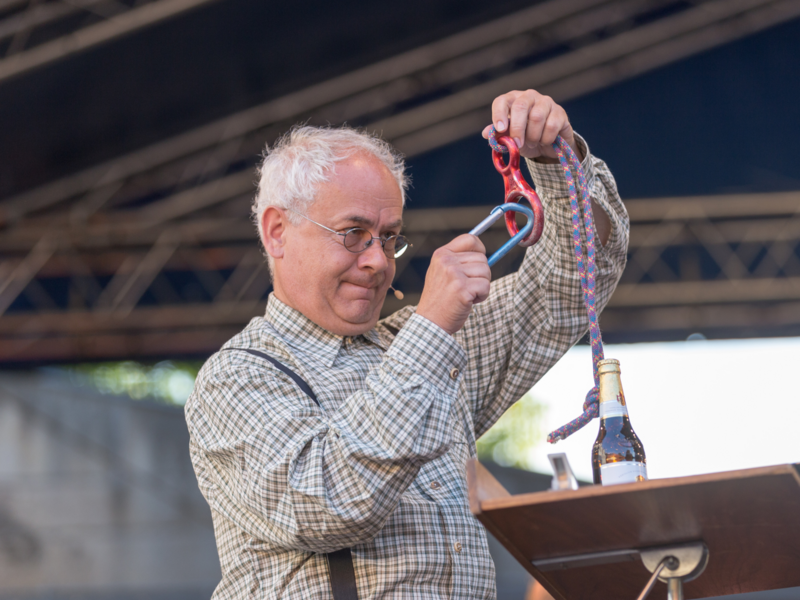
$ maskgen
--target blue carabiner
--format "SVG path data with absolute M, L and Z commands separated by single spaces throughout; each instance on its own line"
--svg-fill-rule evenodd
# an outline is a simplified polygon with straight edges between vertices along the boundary
M 519 203 L 513 202 L 494 207 L 489 216 L 476 226 L 470 233 L 477 236 L 482 234 L 508 211 L 515 212 L 520 212 L 526 215 L 527 219 L 527 223 L 522 229 L 499 248 L 488 260 L 488 265 L 491 267 L 513 247 L 530 234 L 534 226 L 534 214 L 531 208 Z

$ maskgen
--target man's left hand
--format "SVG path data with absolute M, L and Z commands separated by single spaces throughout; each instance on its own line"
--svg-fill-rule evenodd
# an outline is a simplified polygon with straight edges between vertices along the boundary
M 492 121 L 497 132 L 508 135 L 514 139 L 523 157 L 534 159 L 538 162 L 557 163 L 557 155 L 552 145 L 559 134 L 570 145 L 580 160 L 585 158 L 577 146 L 574 134 L 565 110 L 550 97 L 533 90 L 512 91 L 495 98 L 492 105 Z M 611 232 L 611 223 L 607 214 L 593 199 L 592 206 L 595 218 L 595 226 L 603 247 L 607 243 Z M 483 138 L 488 139 L 489 129 L 488 125 L 483 131 Z
M 553 163 L 557 157 L 552 145 L 559 134 L 571 147 L 581 160 L 583 158 L 576 143 L 574 134 L 565 110 L 550 97 L 541 94 L 534 90 L 512 91 L 495 98 L 492 105 L 492 121 L 497 132 L 508 135 L 514 139 L 523 157 L 542 160 Z M 488 139 L 489 127 L 483 130 L 483 137 Z

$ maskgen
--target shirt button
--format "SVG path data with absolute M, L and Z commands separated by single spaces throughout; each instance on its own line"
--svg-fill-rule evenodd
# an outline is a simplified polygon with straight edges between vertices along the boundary
M 435 490 L 437 490 L 441 488 L 441 484 L 439 482 L 435 481 L 434 480 L 431 484 L 431 488 Z
M 457 368 L 452 368 L 454 369 L 451 369 L 449 374 L 451 379 L 455 380 L 456 379 L 457 379 L 461 371 Z
M 460 553 L 462 550 L 462 545 L 459 541 L 454 544 L 454 548 L 457 553 Z

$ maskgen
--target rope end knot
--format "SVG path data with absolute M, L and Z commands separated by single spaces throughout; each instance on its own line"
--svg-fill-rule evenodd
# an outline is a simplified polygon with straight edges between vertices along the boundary
M 578 417 L 564 426 L 555 430 L 549 434 L 546 439 L 548 443 L 553 444 L 565 439 L 582 428 L 599 415 L 599 391 L 597 387 L 593 387 L 587 394 L 583 407 L 583 413 Z

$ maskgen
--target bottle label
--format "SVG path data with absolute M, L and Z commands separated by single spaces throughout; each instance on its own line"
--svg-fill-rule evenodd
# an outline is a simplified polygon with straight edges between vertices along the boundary
M 607 401 L 605 402 L 601 402 L 599 408 L 599 414 L 600 418 L 629 416 L 626 406 L 615 401 Z
M 601 485 L 613 485 L 647 480 L 647 476 L 646 465 L 640 462 L 632 461 L 623 461 L 600 465 Z

